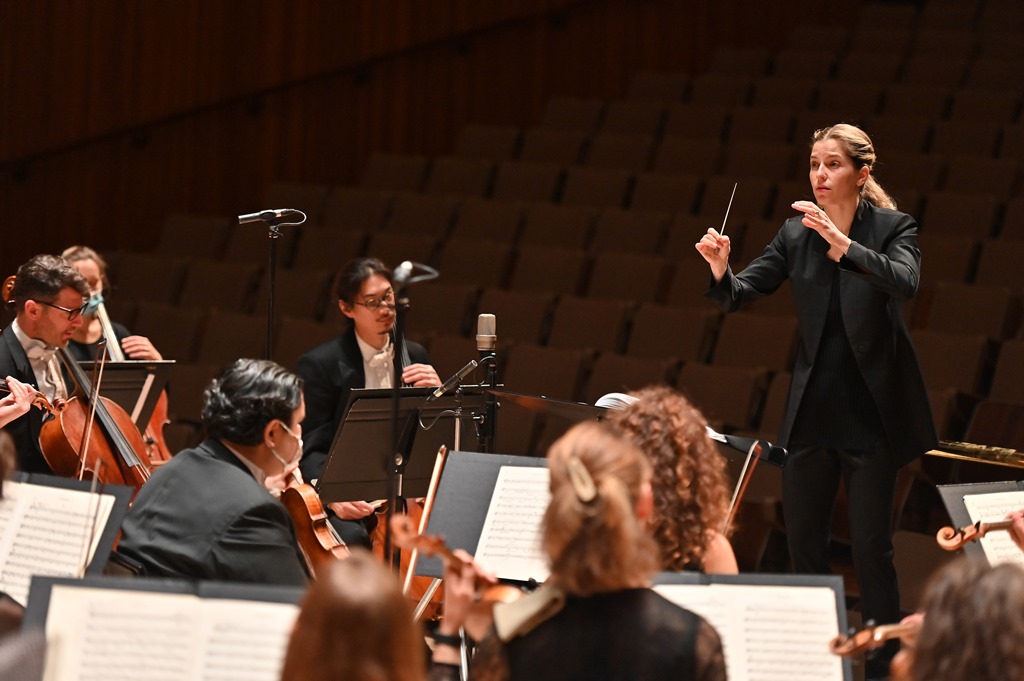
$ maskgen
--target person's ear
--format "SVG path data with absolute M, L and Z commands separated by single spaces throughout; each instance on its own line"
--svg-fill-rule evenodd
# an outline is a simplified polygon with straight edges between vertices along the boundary
M 862 166 L 859 172 L 859 178 L 857 183 L 858 187 L 863 187 L 866 183 L 870 175 L 870 168 L 867 166 Z
M 266 424 L 263 430 L 263 444 L 269 448 L 276 448 L 276 437 L 275 430 L 278 422 L 275 418 Z
M 653 518 L 654 510 L 653 489 L 650 481 L 645 481 L 641 486 L 636 507 L 636 514 L 638 519 L 642 522 L 648 522 Z
M 343 300 L 339 299 L 338 304 L 339 309 L 343 315 L 351 319 L 354 319 L 354 309 L 350 306 Z

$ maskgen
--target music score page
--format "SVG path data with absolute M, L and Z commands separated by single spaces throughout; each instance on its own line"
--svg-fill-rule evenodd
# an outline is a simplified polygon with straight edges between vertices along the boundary
M 502 579 L 525 581 L 532 579 L 542 583 L 549 575 L 549 568 L 540 546 L 541 522 L 550 498 L 548 468 L 542 467 L 501 466 L 477 548 L 475 559 Z
M 26 604 L 31 576 L 81 577 L 93 556 L 113 507 L 114 497 L 108 494 L 95 494 L 85 491 L 6 481 L 0 503 L 0 588 L 22 605 Z
M 1009 513 L 1024 508 L 1024 491 L 1015 491 L 968 495 L 964 495 L 963 501 L 972 523 L 983 522 L 996 522 L 1004 520 Z M 979 540 L 987 559 L 992 566 L 1002 563 L 1013 563 L 1024 567 L 1024 554 L 1012 541 L 1008 532 L 1002 531 L 988 533 Z

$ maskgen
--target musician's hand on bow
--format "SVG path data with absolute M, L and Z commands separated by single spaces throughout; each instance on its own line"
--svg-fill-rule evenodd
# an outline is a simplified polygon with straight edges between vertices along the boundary
M 416 363 L 408 366 L 403 370 L 402 377 L 403 383 L 417 387 L 433 387 L 443 385 L 435 369 L 431 366 L 426 364 Z
M 335 514 L 339 518 L 345 520 L 356 520 L 364 518 L 374 513 L 375 507 L 367 501 L 346 501 L 329 503 L 328 506 Z
M 31 387 L 8 375 L 6 382 L 10 393 L 0 400 L 0 428 L 28 412 L 33 405 L 37 392 Z
M 721 234 L 713 228 L 709 228 L 707 231 L 695 245 L 696 249 L 709 264 L 715 281 L 720 281 L 727 269 L 729 255 L 731 251 L 731 240 L 729 236 Z
M 1008 531 L 1013 542 L 1024 552 L 1024 509 L 1012 512 L 1007 516 L 1007 520 L 1011 521 Z
M 809 228 L 813 229 L 827 241 L 830 246 L 826 256 L 833 261 L 838 262 L 847 253 L 852 242 L 850 238 L 836 227 L 824 210 L 811 201 L 795 201 L 791 207 L 805 214 L 802 220 L 802 224 Z
M 127 357 L 136 360 L 161 361 L 163 357 L 148 338 L 136 335 L 134 336 L 128 336 L 120 340 L 122 349 Z

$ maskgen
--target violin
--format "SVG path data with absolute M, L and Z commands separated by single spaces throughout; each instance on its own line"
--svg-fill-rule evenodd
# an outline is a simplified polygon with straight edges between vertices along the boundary
M 880 648 L 885 645 L 888 641 L 910 636 L 916 636 L 920 629 L 921 623 L 919 619 L 896 624 L 878 625 L 869 626 L 848 635 L 838 635 L 830 641 L 829 648 L 832 653 L 844 657 L 849 657 Z
M 154 466 L 164 463 L 169 460 L 172 456 L 164 438 L 163 427 L 168 421 L 168 399 L 166 390 L 163 390 L 157 400 L 151 417 L 143 433 L 143 438 L 146 445 L 150 463 Z M 105 307 L 102 301 L 96 309 L 96 317 L 102 329 L 103 337 L 107 339 L 110 356 L 113 361 L 124 361 L 126 358 L 122 350 Z
M 95 479 L 100 482 L 126 485 L 138 490 L 150 476 L 146 446 L 139 431 L 130 417 L 119 405 L 93 391 L 91 382 L 75 359 L 62 347 L 59 352 L 62 361 L 71 374 L 76 389 L 56 416 L 43 422 L 39 440 L 44 459 L 57 476 L 81 479 Z
M 470 562 L 454 553 L 447 545 L 442 537 L 418 532 L 411 518 L 403 514 L 394 514 L 391 520 L 392 540 L 396 546 L 417 551 L 424 555 L 439 557 L 446 565 L 468 566 Z M 465 628 L 475 640 L 482 638 L 490 624 L 493 606 L 497 603 L 506 603 L 518 600 L 524 594 L 521 589 L 505 584 L 484 584 L 478 600 L 466 621 Z
M 959 549 L 965 544 L 979 540 L 991 531 L 1005 531 L 1011 527 L 1012 520 L 1004 520 L 992 522 L 985 522 L 979 521 L 971 525 L 958 529 L 951 527 L 944 527 L 939 530 L 936 536 L 936 540 L 940 547 L 948 551 L 954 551 Z
M 48 412 L 51 416 L 55 417 L 65 407 L 65 401 L 61 398 L 55 398 L 52 404 L 42 392 L 34 391 L 32 404 L 41 410 Z M 5 379 L 0 379 L 0 391 L 5 392 L 11 392 Z
M 335 560 L 347 558 L 349 554 L 348 548 L 329 521 L 326 511 L 318 494 L 310 484 L 302 483 L 293 470 L 293 480 L 296 484 L 285 489 L 281 494 L 280 499 L 288 511 L 295 527 L 299 546 L 311 575 L 316 579 Z

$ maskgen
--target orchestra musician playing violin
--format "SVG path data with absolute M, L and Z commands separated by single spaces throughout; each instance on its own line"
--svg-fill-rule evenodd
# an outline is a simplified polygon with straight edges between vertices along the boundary
M 104 303 L 104 293 L 110 288 L 107 276 L 107 263 L 95 250 L 86 246 L 71 246 L 62 253 L 63 257 L 84 277 L 90 288 L 89 301 L 83 316 L 83 323 L 74 332 L 68 346 L 69 351 L 74 358 L 80 361 L 92 361 L 97 359 L 99 343 L 105 336 L 98 311 L 99 307 Z M 139 360 L 161 360 L 164 358 L 148 338 L 132 334 L 127 328 L 112 320 L 111 325 L 121 350 L 128 359 Z
M 31 409 L 37 392 L 30 386 L 19 381 L 12 376 L 8 376 L 4 382 L 8 394 L 0 399 L 0 429 L 12 421 L 26 414 Z
M 351 327 L 339 336 L 310 350 L 298 360 L 297 372 L 304 380 L 307 412 L 303 425 L 306 436 L 306 450 L 300 465 L 304 478 L 313 482 L 321 476 L 334 436 L 343 417 L 351 390 L 355 388 L 391 388 L 394 374 L 393 361 L 394 354 L 393 329 L 395 322 L 395 294 L 392 287 L 392 273 L 379 259 L 365 257 L 352 260 L 345 264 L 337 276 L 335 284 L 338 308 L 351 322 Z M 347 545 L 370 547 L 369 532 L 374 526 L 374 508 L 366 501 L 353 500 L 329 504 L 336 517 L 332 522 Z M 425 348 L 417 343 L 404 342 L 401 381 L 406 386 L 439 386 L 441 381 L 429 361 Z
M 10 376 L 40 392 L 50 402 L 69 395 L 56 353 L 58 349 L 66 347 L 75 332 L 83 323 L 82 314 L 85 310 L 90 291 L 86 280 L 60 256 L 36 255 L 18 268 L 13 285 L 4 302 L 16 309 L 16 317 L 3 331 L 0 339 L 0 376 Z M 18 455 L 18 470 L 29 473 L 53 473 L 43 456 L 39 440 L 44 413 L 39 410 L 30 410 L 7 425 L 6 429 L 14 439 Z
M 728 512 L 730 490 L 727 483 L 724 460 L 717 452 L 707 433 L 707 423 L 703 415 L 681 394 L 666 386 L 651 386 L 630 394 L 636 401 L 622 409 L 609 411 L 605 421 L 621 430 L 645 455 L 657 473 L 652 480 L 654 507 L 650 528 L 661 552 L 661 568 L 668 571 L 690 570 L 716 574 L 738 574 L 738 566 L 731 544 L 722 531 Z
M 541 524 L 541 545 L 550 565 L 550 577 L 538 590 L 511 603 L 499 603 L 493 607 L 493 625 L 472 660 L 471 679 L 539 681 L 569 679 L 692 680 L 709 681 L 727 678 L 720 636 L 704 618 L 677 606 L 650 589 L 651 577 L 659 568 L 659 550 L 645 526 L 653 514 L 652 470 L 643 454 L 608 423 L 589 421 L 577 424 L 551 446 L 547 454 L 551 499 Z M 446 568 L 446 620 L 468 610 L 452 607 L 452 598 L 467 598 L 461 582 L 476 579 L 471 565 L 449 562 Z M 456 643 L 445 640 L 435 650 L 435 663 L 458 662 Z M 448 630 L 453 632 L 460 622 L 446 621 Z
M 307 568 L 297 543 L 295 527 L 284 505 L 268 490 L 294 470 L 302 453 L 302 421 L 305 412 L 301 378 L 268 360 L 239 359 L 206 387 L 201 421 L 208 438 L 197 447 L 184 450 L 156 470 L 139 492 L 124 520 L 118 551 L 141 564 L 149 576 L 173 577 L 305 586 L 308 581 Z

